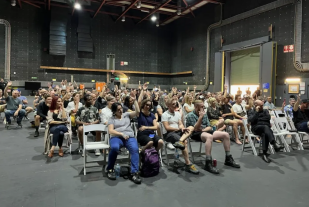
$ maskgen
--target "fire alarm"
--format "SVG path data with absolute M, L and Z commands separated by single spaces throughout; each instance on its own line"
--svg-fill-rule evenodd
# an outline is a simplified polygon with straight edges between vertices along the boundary
M 190 50 L 193 51 L 194 49 L 192 46 Z

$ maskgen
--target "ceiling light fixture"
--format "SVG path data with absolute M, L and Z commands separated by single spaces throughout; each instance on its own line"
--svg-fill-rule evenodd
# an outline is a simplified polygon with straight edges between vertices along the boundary
M 177 15 L 181 15 L 181 6 L 182 0 L 178 0 L 177 3 Z
M 82 9 L 81 8 L 81 4 L 76 2 L 74 5 L 74 8 L 78 10 Z
M 123 16 L 121 21 L 124 22 L 125 22 L 125 16 Z
M 137 8 L 141 8 L 141 1 L 138 1 L 137 4 Z
M 154 14 L 151 18 L 152 21 L 156 21 L 157 19 L 157 18 Z
M 16 0 L 11 0 L 11 6 L 16 6 Z

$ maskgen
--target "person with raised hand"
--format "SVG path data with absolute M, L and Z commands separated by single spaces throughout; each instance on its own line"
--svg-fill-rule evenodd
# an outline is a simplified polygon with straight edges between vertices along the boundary
M 22 108 L 22 101 L 18 98 L 19 92 L 18 90 L 13 90 L 12 92 L 12 96 L 9 96 L 7 92 L 9 87 L 13 86 L 11 81 L 9 81 L 6 86 L 4 90 L 4 94 L 5 100 L 7 104 L 5 112 L 6 121 L 8 125 L 11 125 L 11 121 L 10 117 L 12 116 L 17 117 L 17 122 L 18 126 L 21 126 L 21 122 L 26 113 L 27 112 L 23 109 Z
M 126 147 L 131 155 L 131 170 L 130 179 L 136 184 L 141 184 L 141 179 L 138 172 L 139 170 L 139 150 L 137 141 L 134 135 L 134 131 L 131 127 L 131 119 L 139 116 L 140 111 L 138 103 L 135 97 L 129 97 L 134 101 L 135 111 L 129 112 L 123 112 L 122 104 L 118 103 L 113 103 L 111 108 L 112 110 L 113 116 L 109 119 L 108 124 L 108 131 L 111 136 L 110 141 L 110 147 L 111 149 L 109 153 L 108 164 L 106 168 L 106 173 L 108 178 L 112 180 L 116 179 L 114 168 L 118 153 L 121 147 Z
M 294 104 L 293 113 L 293 117 L 294 124 L 297 130 L 300 131 L 304 132 L 309 133 L 309 119 L 307 115 L 306 114 L 306 110 L 308 109 L 309 101 L 308 99 L 304 99 L 302 100 L 300 99 L 300 95 L 298 95 L 297 100 L 298 101 Z

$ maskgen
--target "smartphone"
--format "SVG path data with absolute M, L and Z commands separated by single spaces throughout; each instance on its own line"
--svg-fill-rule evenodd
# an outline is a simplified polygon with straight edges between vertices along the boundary
M 286 97 L 284 100 L 284 103 L 286 103 Z

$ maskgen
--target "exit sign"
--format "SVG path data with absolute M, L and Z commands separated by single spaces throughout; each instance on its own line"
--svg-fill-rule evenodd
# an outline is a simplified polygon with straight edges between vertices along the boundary
M 283 52 L 286 53 L 294 52 L 294 45 L 285 45 L 284 48 Z

